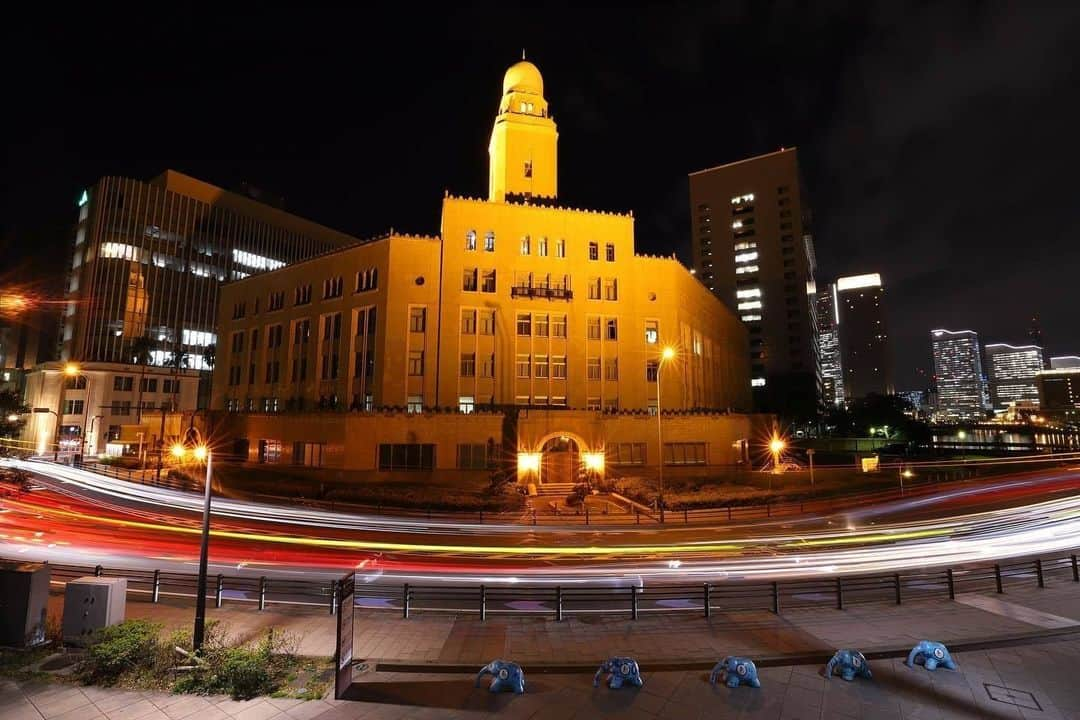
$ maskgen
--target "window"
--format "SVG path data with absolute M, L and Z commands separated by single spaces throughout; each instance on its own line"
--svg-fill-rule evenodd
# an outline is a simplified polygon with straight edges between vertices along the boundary
M 140 381 L 140 391 L 153 393 L 157 392 L 158 384 L 158 378 L 142 378 Z
M 587 380 L 601 380 L 601 366 L 599 358 L 587 358 Z
M 180 380 L 166 379 L 163 382 L 163 392 L 170 394 L 180 392 Z
M 530 255 L 531 241 L 530 236 L 526 235 L 521 240 L 520 249 L 520 253 L 522 256 L 526 256 Z
M 294 325 L 294 330 L 293 345 L 308 344 L 311 332 L 311 322 L 307 318 L 296 322 Z M 361 314 L 359 321 L 358 334 L 362 333 L 363 329 L 362 325 L 363 321 Z
M 567 404 L 567 398 L 564 396 L 552 396 L 550 403 L 553 406 L 560 406 L 565 407 Z
M 234 304 L 234 307 L 232 319 L 241 319 L 245 317 L 246 313 L 246 302 L 242 302 L 240 303 Z
M 538 378 L 545 379 L 549 376 L 549 370 L 548 355 L 536 355 L 534 365 L 534 377 Z
M 534 316 L 534 334 L 538 337 L 547 337 L 549 334 L 549 316 L 546 314 L 538 314 Z
M 71 415 L 72 414 L 80 415 L 84 414 L 84 409 L 85 405 L 83 400 L 66 400 L 65 405 L 65 414 Z
M 419 395 L 411 395 L 407 397 L 407 412 L 413 414 L 418 414 L 423 412 L 423 398 Z
M 609 278 L 604 280 L 604 296 L 606 300 L 614 301 L 618 299 L 617 283 L 617 279 L 613 278 Z
M 341 323 L 341 313 L 334 313 L 323 316 L 323 340 L 340 339 Z
M 462 353 L 460 361 L 460 375 L 463 377 L 475 377 L 476 371 L 476 353 Z
M 591 241 L 588 245 L 588 259 L 593 261 L 598 260 L 598 242 Z
M 457 444 L 457 467 L 460 469 L 488 469 L 487 444 Z
M 325 444 L 313 442 L 294 442 L 293 447 L 293 464 L 312 467 L 322 467 L 323 463 L 323 457 Z
M 599 411 L 601 408 L 601 401 L 599 397 L 588 397 L 586 403 L 586 409 L 593 411 Z
M 590 278 L 588 284 L 588 299 L 593 300 L 599 300 L 601 296 L 601 279 L 597 277 L 598 278 Z
M 518 313 L 516 327 L 518 336 L 531 336 L 531 316 L 527 313 Z
M 311 303 L 312 287 L 309 283 L 308 285 L 298 286 L 294 292 L 294 305 L 303 305 Z
M 379 471 L 429 471 L 434 469 L 435 461 L 435 444 L 405 443 L 401 444 L 379 444 Z
M 556 379 L 565 379 L 567 376 L 566 356 L 552 356 L 551 360 L 552 366 L 552 377 Z
M 485 378 L 495 378 L 495 354 L 491 354 L 482 358 L 481 357 L 480 370 L 480 377 Z
M 663 461 L 665 465 L 706 465 L 705 442 L 688 442 L 686 443 L 664 443 L 663 454 Z
M 601 319 L 598 317 L 589 317 L 587 320 L 587 338 L 590 340 L 601 340 Z
M 478 283 L 477 284 L 478 272 L 476 268 L 466 268 L 463 272 L 463 279 L 462 290 L 468 292 L 473 292 L 477 291 Z
M 410 307 L 409 324 L 410 332 L 424 332 L 426 327 L 426 308 L 422 307 Z
M 378 273 L 377 268 L 368 268 L 357 272 L 356 281 L 356 292 L 364 292 L 376 290 L 378 286 Z
M 530 377 L 531 365 L 530 355 L 526 354 L 518 354 L 516 360 L 516 377 L 524 379 L 528 379 Z
M 606 446 L 605 450 L 606 460 L 606 464 L 617 465 L 644 465 L 646 462 L 646 443 L 613 443 Z
M 276 311 L 281 309 L 284 307 L 285 295 L 284 291 L 278 291 L 269 293 L 268 300 L 268 311 Z
M 87 377 L 84 375 L 78 375 L 76 376 L 64 376 L 64 381 L 63 385 L 65 390 L 86 389 L 87 387 Z
M 424 373 L 424 352 L 420 350 L 409 351 L 408 364 L 408 372 L 409 376 L 422 376 Z
M 565 338 L 567 334 L 567 320 L 566 315 L 553 315 L 551 319 L 551 333 L 552 337 Z
M 605 365 L 605 379 L 611 381 L 618 380 L 618 362 L 617 358 L 611 358 L 606 360 Z
M 485 241 L 484 250 L 488 252 L 493 252 L 495 248 L 495 233 L 492 231 L 488 231 L 485 237 Z
M 523 396 L 519 395 L 515 397 L 515 405 L 530 405 L 530 399 L 528 395 Z
M 475 406 L 475 396 L 459 396 L 459 407 L 458 409 L 460 413 L 467 414 L 474 412 Z
M 483 270 L 481 291 L 485 293 L 496 293 L 496 270 Z
M 618 333 L 617 328 L 617 319 L 613 318 L 608 318 L 606 321 L 606 327 L 605 338 L 608 340 L 617 340 Z
M 646 365 L 646 378 L 647 382 L 657 382 L 659 367 L 659 360 L 647 360 Z
M 654 320 L 646 320 L 645 325 L 645 340 L 647 344 L 658 344 L 658 321 Z
M 250 346 L 252 351 L 259 349 L 259 330 L 260 329 L 256 328 L 251 330 L 251 341 Z
M 462 310 L 461 317 L 461 333 L 467 335 L 472 335 L 476 334 L 476 310 Z
M 523 173 L 525 178 L 532 178 L 532 162 L 531 160 L 524 161 L 524 166 Z M 528 104 L 530 111 L 532 103 Z M 525 109 L 523 106 L 523 110 Z
M 605 411 L 613 412 L 618 410 L 619 404 L 618 397 L 614 398 L 606 398 L 604 401 L 604 407 Z
M 255 383 L 256 369 L 256 365 L 253 361 L 249 366 L 248 379 L 248 384 L 250 385 Z
M 113 401 L 110 410 L 111 414 L 115 416 L 129 416 L 131 413 L 131 402 L 129 399 L 124 401 Z
M 243 351 L 244 347 L 245 332 L 234 332 L 231 336 L 231 351 L 234 353 L 239 353 Z
M 607 243 L 605 246 L 605 257 L 607 262 L 615 262 L 615 246 L 611 243 Z
M 475 251 L 477 248 L 477 235 L 475 230 L 470 230 L 466 233 L 465 240 L 465 249 L 468 251 Z
M 338 277 L 336 278 L 329 278 L 324 281 L 323 294 L 323 299 L 327 299 L 340 297 L 343 292 L 343 278 Z
M 273 413 L 279 411 L 279 398 L 275 397 L 263 398 L 263 413 Z
M 479 330 L 481 335 L 495 335 L 495 310 L 480 310 L 480 317 Z
M 133 388 L 133 376 L 114 376 L 114 391 L 131 391 Z
M 273 349 L 281 347 L 283 339 L 283 325 L 277 324 L 278 325 L 269 326 L 267 330 L 267 346 L 269 349 Z
M 548 254 L 548 238 L 545 236 L 538 238 L 537 249 L 537 253 L 539 256 L 546 257 Z
M 539 395 L 533 398 L 532 404 L 540 406 L 548 406 L 548 397 Z
M 566 254 L 566 248 L 565 239 L 560 238 L 556 240 L 555 247 L 555 256 L 559 258 L 565 258 Z

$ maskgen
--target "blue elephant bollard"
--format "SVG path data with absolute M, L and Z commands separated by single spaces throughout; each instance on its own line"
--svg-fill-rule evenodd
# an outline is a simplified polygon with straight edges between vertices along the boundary
M 612 689 L 620 689 L 625 683 L 641 688 L 643 685 L 638 664 L 633 658 L 625 657 L 613 657 L 602 662 L 594 677 L 594 687 L 598 687 L 602 675 L 606 673 L 610 674 L 608 686 Z
M 761 684 L 758 678 L 756 666 L 753 661 L 747 658 L 728 656 L 715 665 L 710 676 L 710 683 L 715 686 L 718 676 L 725 674 L 725 684 L 730 688 L 735 688 L 743 684 L 757 688 L 761 688 Z
M 476 676 L 475 687 L 479 687 L 481 678 L 486 674 L 491 674 L 493 678 L 488 690 L 494 693 L 506 690 L 511 690 L 518 695 L 524 693 L 525 687 L 525 680 L 523 671 L 517 663 L 501 660 L 494 660 L 483 667 Z
M 922 640 L 912 648 L 905 663 L 911 668 L 918 664 L 922 664 L 927 670 L 933 671 L 939 666 L 952 670 L 958 668 L 945 645 L 941 643 L 926 640 Z
M 858 650 L 842 649 L 837 651 L 827 664 L 825 671 L 826 680 L 832 677 L 835 668 L 839 668 L 841 677 L 846 681 L 852 681 L 857 675 L 872 680 L 872 674 L 865 656 Z

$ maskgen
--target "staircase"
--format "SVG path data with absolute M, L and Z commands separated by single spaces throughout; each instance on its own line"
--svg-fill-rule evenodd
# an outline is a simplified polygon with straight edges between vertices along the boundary
M 537 486 L 537 494 L 540 496 L 554 496 L 565 497 L 574 491 L 575 483 L 542 483 Z

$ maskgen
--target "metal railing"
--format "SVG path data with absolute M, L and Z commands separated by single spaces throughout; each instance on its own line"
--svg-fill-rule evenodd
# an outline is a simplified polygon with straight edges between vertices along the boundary
M 610 587 L 581 586 L 457 585 L 424 585 L 356 582 L 357 605 L 372 611 L 399 611 L 405 619 L 417 611 L 479 614 L 482 620 L 493 614 L 548 616 L 560 621 L 568 616 L 590 614 L 623 615 L 635 620 L 643 613 L 699 613 L 709 618 L 714 610 L 767 610 L 779 615 L 787 608 L 833 607 L 840 610 L 851 604 L 876 603 L 900 604 L 915 600 L 954 598 L 961 592 L 999 593 L 1045 587 L 1050 583 L 1080 583 L 1078 556 L 1074 553 L 1005 560 L 995 563 L 969 564 L 917 572 L 886 573 L 758 582 L 735 581 Z M 218 575 L 210 577 L 208 597 L 220 608 L 224 602 L 248 603 L 262 610 L 271 604 L 322 606 L 332 613 L 337 611 L 341 589 L 340 580 L 304 580 Z M 146 596 L 154 603 L 164 596 L 195 597 L 197 575 L 156 570 L 147 571 L 50 564 L 52 581 L 60 583 L 87 575 L 128 578 L 128 592 Z

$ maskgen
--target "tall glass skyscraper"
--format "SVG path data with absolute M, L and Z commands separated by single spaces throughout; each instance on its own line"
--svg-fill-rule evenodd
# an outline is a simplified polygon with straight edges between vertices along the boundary
M 1036 374 L 1044 368 L 1043 348 L 1035 345 L 1015 346 L 1003 343 L 985 345 L 985 350 L 990 386 L 992 406 L 995 411 L 1004 411 L 1012 404 L 1027 404 L 1037 407 L 1039 402 Z
M 940 420 L 982 419 L 986 413 L 985 388 L 977 333 L 969 330 L 953 331 L 945 329 L 934 329 L 931 333 L 934 372 L 937 390 L 937 402 L 936 415 Z
M 839 330 L 839 343 L 843 373 L 844 396 L 849 399 L 861 398 L 871 394 L 892 394 L 895 390 L 892 377 L 892 360 L 888 333 L 885 320 L 884 301 L 885 290 L 879 273 L 865 274 L 838 278 L 836 299 Z
M 823 404 L 827 406 L 843 404 L 844 398 L 843 375 L 840 348 L 838 304 L 837 306 L 836 284 L 830 284 L 823 290 L 818 291 L 816 298 L 818 335 L 821 367 Z

